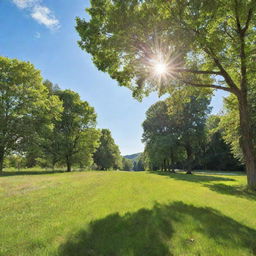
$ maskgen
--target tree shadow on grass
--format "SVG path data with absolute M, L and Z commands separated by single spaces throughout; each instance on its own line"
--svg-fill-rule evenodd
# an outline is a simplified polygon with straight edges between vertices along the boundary
M 231 195 L 235 196 L 249 199 L 256 200 L 256 191 L 253 191 L 249 190 L 244 186 L 232 186 L 224 184 L 220 183 L 222 184 L 218 184 L 204 185 L 207 187 L 211 190 L 222 194 Z
M 43 171 L 42 170 L 34 171 L 26 171 L 20 170 L 22 171 L 3 171 L 0 175 L 0 177 L 16 176 L 29 175 L 43 175 L 52 174 L 63 173 L 66 171 L 59 170 L 45 171 L 47 170 Z
M 177 173 L 159 172 L 161 171 L 153 172 L 153 171 L 149 173 L 160 175 L 163 176 L 167 176 L 173 179 L 185 181 L 200 183 L 204 183 L 216 181 L 235 181 L 235 179 L 225 177 L 221 177 L 213 175 L 209 175 L 195 174 L 191 175 L 185 174 Z
M 185 204 L 179 201 L 169 205 L 163 205 L 157 204 L 151 209 L 142 209 L 134 213 L 128 213 L 123 216 L 116 213 L 90 223 L 87 229 L 83 230 L 72 236 L 63 244 L 59 247 L 59 256 L 169 256 L 174 255 L 176 247 L 180 246 L 179 250 L 183 250 L 182 255 L 221 255 L 215 251 L 217 245 L 228 252 L 230 248 L 236 252 L 247 251 L 249 255 L 256 255 L 256 245 L 255 241 L 256 235 L 256 230 L 247 227 L 230 218 L 225 216 L 211 208 L 203 208 Z M 193 254 L 193 245 L 200 244 L 200 237 L 203 236 L 211 245 L 211 247 L 204 248 L 204 243 L 195 250 Z M 195 241 L 190 238 L 191 233 L 195 234 Z M 175 245 L 172 240 L 175 235 Z M 199 253 L 198 248 L 202 248 Z

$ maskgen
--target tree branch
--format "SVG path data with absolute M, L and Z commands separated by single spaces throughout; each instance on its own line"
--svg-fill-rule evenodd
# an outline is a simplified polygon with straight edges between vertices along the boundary
M 226 87 L 220 86 L 213 84 L 204 84 L 196 83 L 184 80 L 179 80 L 182 82 L 189 85 L 197 87 L 202 87 L 215 89 L 219 89 L 230 92 L 235 93 L 233 89 Z
M 222 65 L 219 60 L 214 53 L 212 49 L 208 48 L 210 49 L 204 49 L 204 50 L 213 60 L 216 65 L 220 70 L 221 74 L 230 88 L 234 90 L 232 91 L 239 91 L 239 89 L 236 85 L 232 78 L 231 77 Z
M 219 60 L 216 56 L 213 50 L 209 47 L 201 45 L 203 50 L 205 51 L 205 53 L 209 55 L 213 60 L 215 64 L 219 69 L 220 70 L 220 74 L 219 75 L 223 76 L 223 77 L 228 85 L 234 92 L 238 92 L 239 90 L 235 83 L 231 77 L 222 65 Z M 192 28 L 190 29 L 199 36 L 201 36 L 200 32 L 199 31 Z
M 218 75 L 222 76 L 222 73 L 218 71 L 201 70 L 185 69 L 175 68 L 177 69 L 173 69 L 173 71 L 178 72 L 184 72 L 198 74 L 203 74 L 214 75 Z
M 252 0 L 252 7 L 249 9 L 247 18 L 244 28 L 242 30 L 244 34 L 247 30 L 250 24 L 251 18 L 252 20 L 253 9 L 256 3 L 256 1 L 254 0 Z
M 228 31 L 226 26 L 224 26 L 224 32 L 231 38 L 229 39 L 235 40 L 235 37 Z M 226 24 L 225 23 L 225 25 L 226 25 Z
M 239 16 L 238 4 L 237 0 L 233 1 L 235 2 L 235 15 L 237 27 L 237 30 L 240 34 L 241 30 L 242 30 L 240 21 Z

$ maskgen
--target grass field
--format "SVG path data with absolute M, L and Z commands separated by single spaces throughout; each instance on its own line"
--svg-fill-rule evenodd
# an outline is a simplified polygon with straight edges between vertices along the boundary
M 256 255 L 256 194 L 243 189 L 246 182 L 245 176 L 232 176 L 201 174 L 191 175 L 179 174 L 165 175 L 143 172 L 84 172 L 66 173 L 20 172 L 14 173 L 10 172 L 0 178 L 0 255 L 27 256 L 46 255 L 65 256 L 69 255 L 78 256 L 177 256 L 187 255 L 232 256 Z

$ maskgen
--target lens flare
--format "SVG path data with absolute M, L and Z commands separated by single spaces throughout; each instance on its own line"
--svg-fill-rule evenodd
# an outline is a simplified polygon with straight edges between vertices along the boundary
M 167 73 L 167 65 L 165 63 L 161 62 L 157 62 L 156 64 L 155 62 L 154 68 L 155 74 L 158 75 L 163 75 Z

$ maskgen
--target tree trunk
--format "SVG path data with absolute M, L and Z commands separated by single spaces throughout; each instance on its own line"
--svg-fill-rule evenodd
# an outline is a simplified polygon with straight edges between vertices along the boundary
M 168 168 L 166 159 L 164 159 L 164 170 L 165 172 L 168 171 Z
M 4 165 L 3 167 L 4 157 L 4 149 L 1 148 L 0 151 L 0 175 L 3 174 L 3 169 Z
M 192 174 L 192 165 L 191 167 L 192 161 L 192 150 L 190 146 L 191 145 L 188 145 L 184 148 L 186 148 L 187 158 L 187 165 L 186 163 L 187 167 L 187 171 L 186 174 Z
M 71 172 L 71 162 L 68 156 L 66 162 L 67 168 L 67 172 Z
M 171 172 L 172 171 L 171 160 L 168 160 L 168 172 Z
M 174 163 L 174 156 L 173 152 L 171 152 L 170 157 L 171 158 L 170 161 L 170 168 L 172 173 L 177 173 L 175 172 Z
M 256 162 L 254 146 L 253 139 L 253 132 L 251 124 L 251 120 L 249 110 L 246 93 L 241 92 L 241 93 L 238 98 L 239 102 L 240 125 L 241 138 L 240 143 L 243 153 L 246 168 L 247 176 L 247 180 L 249 188 L 256 190 Z
M 3 157 L 0 157 L 0 175 L 3 174 Z

